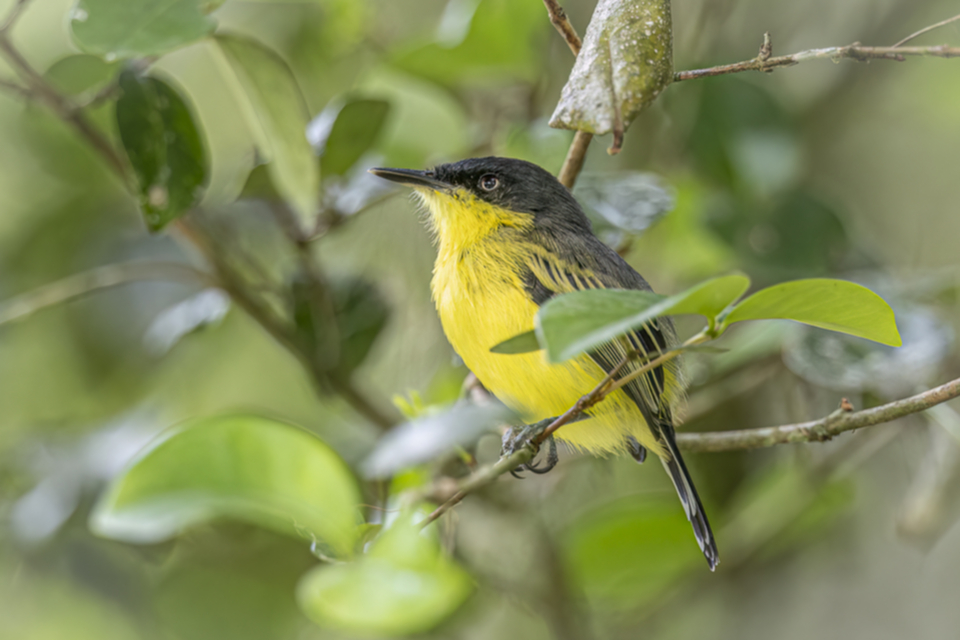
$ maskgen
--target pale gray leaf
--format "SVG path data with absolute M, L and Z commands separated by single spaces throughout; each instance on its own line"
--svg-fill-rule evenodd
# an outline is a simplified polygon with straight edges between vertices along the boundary
M 594 213 L 608 223 L 619 229 L 633 233 L 641 233 L 675 207 L 675 196 L 673 190 L 663 182 L 661 177 L 651 173 L 644 173 L 632 171 L 598 174 L 584 174 L 579 178 L 574 194 L 590 213 Z
M 391 476 L 400 470 L 436 459 L 460 446 L 471 444 L 484 434 L 515 418 L 512 412 L 498 401 L 483 405 L 461 403 L 444 412 L 414 420 L 395 427 L 382 438 L 363 464 L 363 473 L 371 478 L 383 478 Z
M 672 24 L 669 0 L 600 0 L 585 34 L 582 48 L 550 122 L 553 127 L 585 131 L 595 134 L 614 133 L 614 143 L 611 152 L 618 151 L 623 132 L 632 120 L 673 80 L 672 48 Z

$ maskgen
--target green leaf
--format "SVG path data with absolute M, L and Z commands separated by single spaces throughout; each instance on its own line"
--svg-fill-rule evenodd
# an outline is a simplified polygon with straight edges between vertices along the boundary
M 298 602 L 308 617 L 318 624 L 354 634 L 390 636 L 403 636 L 425 632 L 435 627 L 450 615 L 462 604 L 473 589 L 472 581 L 468 574 L 444 554 L 431 531 L 423 531 L 403 517 L 374 542 L 368 554 L 351 563 L 318 567 L 305 575 L 298 586 Z
M 888 304 L 876 294 L 861 285 L 846 281 L 830 279 L 807 279 L 787 282 L 758 291 L 733 308 L 725 319 L 726 325 L 741 321 L 761 319 L 787 319 L 868 339 L 891 346 L 901 346 L 902 341 L 898 331 L 894 314 Z
M 77 96 L 86 93 L 92 93 L 104 88 L 114 77 L 121 63 L 109 63 L 96 56 L 81 54 L 76 54 L 60 59 L 49 68 L 44 75 L 45 79 L 61 92 L 68 95 Z
M 110 61 L 122 58 L 155 56 L 175 50 L 210 34 L 216 27 L 216 22 L 202 13 L 203 3 L 199 0 L 79 0 L 72 12 L 70 24 L 75 42 L 85 52 L 101 56 Z
M 356 99 L 348 102 L 338 109 L 329 130 L 317 132 L 318 139 L 314 144 L 321 156 L 321 173 L 324 177 L 345 174 L 374 143 L 383 126 L 390 108 L 389 103 L 383 100 L 365 99 Z M 325 110 L 313 123 L 323 124 L 323 118 L 330 118 L 334 116 Z
M 181 215 L 200 199 L 207 176 L 207 159 L 200 135 L 189 108 L 177 92 L 160 79 L 137 75 L 131 71 L 124 71 L 118 80 L 122 94 L 116 105 L 116 119 L 122 143 L 139 184 L 140 205 L 149 228 L 155 232 Z
M 749 287 L 749 279 L 742 275 L 730 275 L 709 280 L 678 294 L 667 297 L 644 291 L 632 290 L 598 289 L 572 292 L 555 297 L 542 306 L 536 317 L 536 332 L 540 344 L 545 346 L 549 360 L 555 363 L 562 362 L 598 347 L 634 329 L 657 317 L 667 315 L 698 314 L 713 319 Z
M 94 508 L 89 525 L 99 535 L 128 542 L 148 544 L 166 540 L 196 525 L 218 518 L 234 518 L 286 534 L 320 541 L 343 556 L 351 554 L 358 531 L 356 518 L 360 495 L 355 479 L 342 459 L 324 443 L 307 432 L 287 424 L 254 415 L 233 415 L 195 420 L 169 429 L 151 444 L 111 483 Z
M 538 342 L 535 330 L 531 330 L 515 336 L 494 346 L 489 350 L 493 353 L 504 354 L 519 354 L 532 352 L 541 350 L 542 348 Z
M 319 182 L 318 162 L 304 132 L 308 121 L 306 107 L 299 86 L 287 65 L 276 53 L 253 41 L 232 36 L 218 36 L 216 40 L 228 63 L 228 73 L 232 73 L 237 87 L 238 106 L 243 112 L 254 138 L 257 149 L 279 194 L 284 198 L 307 224 L 312 224 L 318 208 Z

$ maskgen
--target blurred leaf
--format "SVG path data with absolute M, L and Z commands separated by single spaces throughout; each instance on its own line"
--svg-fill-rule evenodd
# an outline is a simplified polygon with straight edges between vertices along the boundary
M 329 106 L 309 123 L 308 136 L 313 147 L 321 157 L 321 174 L 326 180 L 329 175 L 344 175 L 374 143 L 385 122 L 390 106 L 385 100 L 357 99 L 341 104 Z
M 157 231 L 184 213 L 200 199 L 207 176 L 207 159 L 202 140 L 190 110 L 177 92 L 162 80 L 138 75 L 129 69 L 121 74 L 119 84 L 122 94 L 116 105 L 116 120 L 125 151 L 138 180 L 140 203 L 147 225 L 153 231 Z
M 91 513 L 90 526 L 98 535 L 134 543 L 154 543 L 170 538 L 202 522 L 225 517 L 252 523 L 281 533 L 321 540 L 345 557 L 351 554 L 357 533 L 357 507 L 361 497 L 355 480 L 340 457 L 318 438 L 291 425 L 247 414 L 198 419 L 168 430 L 144 450 L 120 476 L 116 477 Z
M 498 401 L 485 405 L 459 404 L 447 411 L 408 422 L 394 428 L 381 438 L 377 445 L 363 463 L 364 474 L 371 478 L 388 478 L 403 469 L 439 459 L 451 452 L 457 447 L 474 443 L 484 434 L 492 431 L 498 426 L 516 419 L 514 414 Z
M 657 317 L 667 315 L 698 314 L 712 319 L 749 288 L 749 279 L 741 275 L 730 275 L 709 280 L 676 295 L 665 297 L 648 291 L 601 289 L 578 291 L 556 296 L 542 306 L 536 317 L 536 331 L 539 342 L 546 348 L 550 362 L 562 362 L 610 341 L 636 328 Z
M 791 151 L 786 158 L 778 157 L 773 160 L 779 167 L 766 167 L 757 172 L 758 153 L 757 136 L 773 136 L 780 140 L 796 140 L 795 124 L 771 91 L 763 86 L 734 77 L 721 78 L 705 78 L 699 81 L 699 108 L 688 142 L 693 155 L 701 170 L 715 181 L 730 187 L 746 186 L 760 193 L 771 193 L 775 187 L 788 185 L 793 176 L 789 180 L 782 177 L 788 168 L 792 170 Z M 770 175 L 778 176 L 776 185 L 764 182 Z
M 656 99 L 659 93 L 673 80 L 672 38 L 672 20 L 669 0 L 599 0 L 584 37 L 582 47 L 550 121 L 552 127 L 586 131 L 597 135 L 614 132 L 613 150 L 619 150 L 623 132 L 642 110 Z
M 429 531 L 423 532 L 407 518 L 401 518 L 373 544 L 368 554 L 351 563 L 317 567 L 302 579 L 298 588 L 298 600 L 302 609 L 315 623 L 354 634 L 388 636 L 402 636 L 425 632 L 435 627 L 460 607 L 474 587 L 469 575 L 445 555 Z
M 65 94 L 73 96 L 95 91 L 104 87 L 113 79 L 120 64 L 116 62 L 111 63 L 93 55 L 77 54 L 60 59 L 47 70 L 44 76 L 56 89 Z
M 779 284 L 753 294 L 734 307 L 725 319 L 725 325 L 747 320 L 766 319 L 788 319 L 823 328 L 869 339 L 892 346 L 902 345 L 893 311 L 885 301 L 867 288 L 851 282 L 831 279 L 806 279 Z
M 595 212 L 605 221 L 616 228 L 633 233 L 641 233 L 674 208 L 675 197 L 658 175 L 631 171 L 598 174 L 584 174 L 578 179 L 574 194 L 589 212 Z
M 219 323 L 230 309 L 230 297 L 220 289 L 208 288 L 166 309 L 156 316 L 144 336 L 144 343 L 154 353 L 160 355 L 165 354 L 185 336 L 206 326 Z
M 307 278 L 299 277 L 291 285 L 294 306 L 293 313 L 298 335 L 305 345 L 305 351 L 315 354 L 328 369 L 344 380 L 363 362 L 389 318 L 390 310 L 386 302 L 375 286 L 361 278 L 338 278 L 328 281 L 329 291 L 320 289 Z M 331 345 L 328 341 L 333 338 L 339 339 L 338 345 Z M 330 308 L 328 312 L 324 298 L 329 297 Z M 330 312 L 334 313 L 334 318 L 328 318 Z
M 519 354 L 542 350 L 542 348 L 538 342 L 535 330 L 531 330 L 515 336 L 492 347 L 489 352 L 501 354 Z
M 510 79 L 536 80 L 539 76 L 542 42 L 537 36 L 547 32 L 549 24 L 544 18 L 544 9 L 539 3 L 519 2 L 511 0 L 449 0 L 441 20 L 436 42 L 399 51 L 391 60 L 394 66 L 406 72 L 426 78 L 443 85 L 454 85 L 482 81 L 503 82 Z
M 750 267 L 765 284 L 800 277 L 817 276 L 835 272 L 843 265 L 849 265 L 851 244 L 837 211 L 822 201 L 803 192 L 797 191 L 779 195 L 775 201 L 758 205 L 749 200 L 733 196 L 715 198 L 710 207 L 707 223 L 710 230 L 740 254 L 742 263 Z
M 689 529 L 689 525 L 678 506 L 664 502 L 641 502 L 634 498 L 607 507 L 579 519 L 563 537 L 563 554 L 577 584 L 581 585 L 589 600 L 602 608 L 633 609 L 659 596 L 682 576 L 702 564 L 700 553 Z
M 885 398 L 899 397 L 915 393 L 918 384 L 926 384 L 936 378 L 951 352 L 953 333 L 951 327 L 928 308 L 907 304 L 896 304 L 897 327 L 905 348 L 897 349 L 843 334 L 818 330 L 804 325 L 792 325 L 783 346 L 783 361 L 792 372 L 811 383 L 827 389 L 866 392 Z
M 319 181 L 318 164 L 305 134 L 308 118 L 305 104 L 297 82 L 285 62 L 274 52 L 251 40 L 220 35 L 216 39 L 239 86 L 238 101 L 254 137 L 256 147 L 278 192 L 308 225 L 312 224 L 318 209 Z
M 101 56 L 110 61 L 122 58 L 155 56 L 177 49 L 208 35 L 216 28 L 216 22 L 203 14 L 201 9 L 204 3 L 199 0 L 79 0 L 72 12 L 70 24 L 75 42 L 85 52 Z
M 333 299 L 340 341 L 339 358 L 336 370 L 341 377 L 347 377 L 363 363 L 390 317 L 390 309 L 386 301 L 375 285 L 360 278 L 341 278 L 332 280 Z
M 811 476 L 802 465 L 781 465 L 773 466 L 745 483 L 734 498 L 730 511 L 734 516 L 721 532 L 721 536 L 729 541 L 727 556 L 732 564 L 739 563 L 761 550 L 768 555 L 773 555 L 805 542 L 835 520 L 851 503 L 853 496 L 850 484 L 845 482 L 826 482 Z

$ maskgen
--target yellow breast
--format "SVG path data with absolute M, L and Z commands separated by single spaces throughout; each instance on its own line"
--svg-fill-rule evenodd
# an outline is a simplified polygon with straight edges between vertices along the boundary
M 538 306 L 528 298 L 518 275 L 528 247 L 519 243 L 491 241 L 474 242 L 468 250 L 452 251 L 442 245 L 436 264 L 432 284 L 433 295 L 444 330 L 450 342 L 467 366 L 492 393 L 529 422 L 561 415 L 605 376 L 604 371 L 587 356 L 561 364 L 549 364 L 543 352 L 511 355 L 490 353 L 490 348 L 509 338 L 532 329 Z M 648 429 L 638 408 L 623 392 L 617 391 L 590 411 L 591 419 L 565 426 L 555 435 L 575 446 L 596 453 L 623 452 L 625 436 L 631 435 L 654 453 L 660 453 L 661 448 Z

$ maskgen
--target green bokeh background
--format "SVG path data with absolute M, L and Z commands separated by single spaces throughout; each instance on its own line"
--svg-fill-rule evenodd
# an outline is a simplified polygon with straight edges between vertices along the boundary
M 676 209 L 629 245 L 628 260 L 664 294 L 739 268 L 761 286 L 799 277 L 842 276 L 873 286 L 913 329 L 897 357 L 857 341 L 834 341 L 778 323 L 737 327 L 725 339 L 729 354 L 688 358 L 691 431 L 764 426 L 826 416 L 845 395 L 858 407 L 903 396 L 954 377 L 959 369 L 952 343 L 960 262 L 960 60 L 910 59 L 904 63 L 812 61 L 790 69 L 686 82 L 670 87 L 630 129 L 620 156 L 604 154 L 609 138 L 595 140 L 587 159 L 588 173 L 634 170 L 658 173 L 676 192 Z M 948 405 L 932 416 L 916 416 L 829 442 L 746 453 L 689 455 L 689 463 L 718 533 L 722 562 L 716 575 L 707 571 L 660 465 L 566 454 L 555 472 L 521 482 L 506 479 L 464 503 L 443 536 L 478 582 L 478 591 L 457 614 L 425 638 L 547 638 L 564 624 L 568 600 L 583 606 L 590 627 L 603 638 L 948 638 L 960 627 L 960 528 L 954 525 L 960 479 L 956 413 Z M 153 433 L 186 418 L 245 409 L 280 417 L 314 431 L 352 464 L 363 460 L 379 433 L 335 398 L 318 398 L 303 369 L 238 308 L 160 354 L 143 339 L 160 312 L 198 292 L 185 284 L 140 283 L 96 294 L 0 327 L 0 640 L 350 638 L 312 625 L 295 606 L 296 580 L 318 562 L 303 542 L 247 526 L 207 525 L 169 543 L 140 547 L 95 538 L 85 526 L 89 509 L 106 482 Z M 572 135 L 545 126 L 573 60 L 537 0 L 333 0 L 266 2 L 227 0 L 214 15 L 223 31 L 258 39 L 282 54 L 302 87 L 312 116 L 344 96 L 385 100 L 391 111 L 368 159 L 387 166 L 419 167 L 475 155 L 515 155 L 558 171 Z M 133 202 L 93 153 L 47 111 L 0 92 L 0 301 L 93 266 L 144 259 L 203 263 L 175 234 L 149 235 Z M 392 309 L 385 329 L 355 376 L 380 401 L 415 391 L 430 403 L 455 399 L 465 372 L 445 340 L 428 294 L 434 249 L 413 204 L 400 194 L 362 212 L 318 242 L 317 253 L 333 276 L 363 275 Z M 764 31 L 772 32 L 775 53 L 852 43 L 887 44 L 957 11 L 945 0 L 810 0 L 681 0 L 673 6 L 677 70 L 752 58 Z M 239 116 L 202 42 L 162 58 L 157 67 L 194 102 L 214 166 L 205 205 L 257 261 L 282 264 L 286 248 L 270 218 L 254 204 L 233 204 L 250 159 Z M 117 68 L 76 54 L 67 29 L 70 0 L 34 0 L 13 35 L 29 60 L 66 92 L 88 90 Z M 594 3 L 564 2 L 574 24 L 583 33 Z M 917 42 L 960 44 L 960 28 L 953 24 Z M 492 459 L 498 444 L 491 438 L 480 442 L 479 457 Z M 112 105 L 95 111 L 95 120 L 110 129 Z

